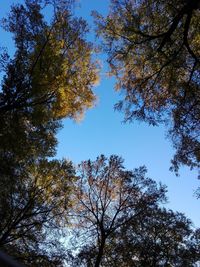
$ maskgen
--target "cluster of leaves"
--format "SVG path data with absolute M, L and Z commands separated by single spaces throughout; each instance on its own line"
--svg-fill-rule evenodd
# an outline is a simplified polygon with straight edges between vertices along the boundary
M 50 25 L 46 23 L 41 12 L 41 8 L 40 1 L 31 1 L 26 0 L 26 5 L 17 5 L 13 6 L 8 19 L 5 19 L 3 24 L 5 29 L 12 33 L 15 43 L 16 51 L 13 59 L 9 59 L 3 68 L 4 76 L 0 93 L 0 124 L 1 146 L 0 150 L 1 158 L 11 158 L 19 163 L 22 159 L 28 161 L 33 158 L 48 156 L 52 156 L 55 152 L 56 141 L 55 136 L 56 132 L 60 125 L 59 120 L 64 117 L 69 117 L 76 118 L 83 113 L 86 108 L 91 107 L 95 99 L 94 93 L 90 89 L 98 79 L 96 66 L 91 59 L 92 47 L 83 38 L 87 30 L 87 26 L 83 20 L 73 19 L 69 10 L 60 10 L 62 6 L 56 6 L 55 14 Z M 10 162 L 6 162 L 7 167 Z
M 40 122 L 48 111 L 48 119 L 59 119 L 67 116 L 73 118 L 83 113 L 86 108 L 91 107 L 95 98 L 90 88 L 98 81 L 97 70 L 97 65 L 91 60 L 92 46 L 84 40 L 84 36 L 87 31 L 87 24 L 81 19 L 77 19 L 73 18 L 69 10 L 61 10 L 61 7 L 57 6 L 52 22 L 48 25 L 44 20 L 39 3 L 41 1 L 30 1 L 26 0 L 26 5 L 17 5 L 13 6 L 8 19 L 4 19 L 4 28 L 13 34 L 16 47 L 16 52 L 14 58 L 3 68 L 6 73 L 2 88 L 0 109 L 1 113 L 13 109 L 19 110 L 27 108 L 34 110 L 36 119 Z
M 200 22 L 200 0 L 188 1 L 162 1 L 150 0 L 146 1 L 122 0 L 112 0 L 109 14 L 105 17 L 95 13 L 96 20 L 98 28 L 98 32 L 104 39 L 105 50 L 108 54 L 108 61 L 110 65 L 110 74 L 115 75 L 118 81 L 116 87 L 117 90 L 121 90 L 124 95 L 124 99 L 116 104 L 116 108 L 125 112 L 125 121 L 131 121 L 136 118 L 147 122 L 154 125 L 163 122 L 170 124 L 169 135 L 172 138 L 176 153 L 172 161 L 174 170 L 178 171 L 180 164 L 185 164 L 192 168 L 199 167 L 200 157 L 200 142 L 199 138 L 200 124 L 200 78 L 200 36 L 199 32 Z

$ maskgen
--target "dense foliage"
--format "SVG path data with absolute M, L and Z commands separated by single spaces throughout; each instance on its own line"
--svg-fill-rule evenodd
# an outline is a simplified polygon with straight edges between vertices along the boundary
M 123 92 L 124 98 L 116 106 L 116 108 L 125 112 L 125 121 L 131 121 L 137 119 L 146 121 L 151 124 L 156 125 L 161 122 L 169 124 L 169 135 L 177 152 L 172 161 L 174 170 L 178 171 L 180 164 L 185 164 L 191 167 L 199 167 L 200 157 L 200 142 L 199 138 L 200 124 L 200 42 L 200 0 L 186 1 L 164 1 L 150 0 L 146 1 L 124 0 L 111 0 L 111 5 L 109 14 L 105 18 L 97 13 L 95 15 L 98 27 L 98 32 L 104 39 L 105 50 L 108 54 L 108 61 L 110 65 L 110 71 L 111 75 L 115 75 L 117 79 L 116 89 Z

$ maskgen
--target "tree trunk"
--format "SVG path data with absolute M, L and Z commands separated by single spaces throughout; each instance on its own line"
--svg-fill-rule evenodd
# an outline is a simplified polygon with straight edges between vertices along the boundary
M 101 241 L 101 243 L 99 247 L 98 253 L 95 263 L 95 267 L 99 267 L 102 259 L 104 250 L 105 243 L 105 239 L 104 237 Z

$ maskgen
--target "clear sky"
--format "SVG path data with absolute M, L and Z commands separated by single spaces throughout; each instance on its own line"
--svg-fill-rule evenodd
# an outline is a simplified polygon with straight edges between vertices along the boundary
M 200 227 L 200 214 L 199 212 L 200 200 L 195 199 L 194 192 L 199 185 L 196 172 L 192 171 L 185 167 L 180 169 L 180 176 L 176 178 L 175 174 L 169 171 L 170 161 L 174 153 L 170 141 L 165 138 L 167 130 L 163 127 L 151 127 L 144 123 L 123 124 L 123 114 L 113 110 L 113 106 L 121 96 L 114 91 L 114 86 L 115 80 L 107 77 L 106 74 L 107 66 L 105 60 L 105 55 L 100 56 L 102 61 L 101 80 L 99 86 L 94 89 L 98 99 L 96 106 L 92 109 L 86 112 L 84 119 L 79 124 L 67 119 L 63 121 L 64 127 L 58 134 L 58 143 L 57 158 L 67 158 L 71 160 L 76 164 L 83 160 L 91 159 L 94 160 L 98 155 L 103 154 L 107 156 L 114 154 L 121 155 L 124 159 L 126 168 L 131 169 L 142 165 L 146 165 L 148 169 L 148 176 L 167 185 L 168 187 L 168 196 L 169 202 L 167 206 L 172 209 L 178 211 L 183 212 L 194 222 L 195 226 Z M 93 20 L 91 16 L 91 11 L 96 10 L 103 14 L 108 12 L 109 0 L 80 0 L 81 5 L 77 6 L 76 13 L 88 21 L 90 26 L 91 32 L 88 36 L 89 40 L 95 41 Z M 8 46 L 11 53 L 14 49 L 9 35 L 0 30 L 1 37 L 0 42 L 0 46 Z M 1 16 L 8 12 L 10 4 L 14 2 L 23 2 L 21 1 L 1 0 Z

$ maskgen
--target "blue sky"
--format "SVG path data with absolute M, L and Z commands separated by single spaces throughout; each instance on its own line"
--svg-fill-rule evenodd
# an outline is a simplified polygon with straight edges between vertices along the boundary
M 107 77 L 106 72 L 107 66 L 105 60 L 105 55 L 101 55 L 103 69 L 101 71 L 101 80 L 99 86 L 94 89 L 98 99 L 96 106 L 92 109 L 87 111 L 84 118 L 81 122 L 77 123 L 68 119 L 63 121 L 64 127 L 58 134 L 58 143 L 57 157 L 70 159 L 76 164 L 83 160 L 89 159 L 94 159 L 100 154 L 110 155 L 115 154 L 122 156 L 125 161 L 125 167 L 132 169 L 142 165 L 146 165 L 148 169 L 148 176 L 167 185 L 168 187 L 168 194 L 169 203 L 166 205 L 171 209 L 183 212 L 194 222 L 195 226 L 200 227 L 200 215 L 199 210 L 200 200 L 195 199 L 194 192 L 199 185 L 197 178 L 197 173 L 185 167 L 181 168 L 179 178 L 175 174 L 169 171 L 170 161 L 174 153 L 170 141 L 165 138 L 166 130 L 163 126 L 159 127 L 151 127 L 144 123 L 140 123 L 126 124 L 122 123 L 124 115 L 114 110 L 113 105 L 122 97 L 114 91 L 114 86 L 115 80 Z M 77 5 L 76 13 L 86 19 L 90 26 L 91 32 L 87 37 L 94 42 L 93 21 L 90 15 L 92 10 L 96 10 L 105 15 L 108 11 L 108 0 L 81 0 L 81 6 Z M 1 37 L 0 46 L 8 46 L 10 52 L 14 51 L 10 36 L 6 33 L 0 30 Z M 10 4 L 14 2 L 10 0 L 3 0 L 4 4 L 1 7 L 1 17 L 8 12 Z

